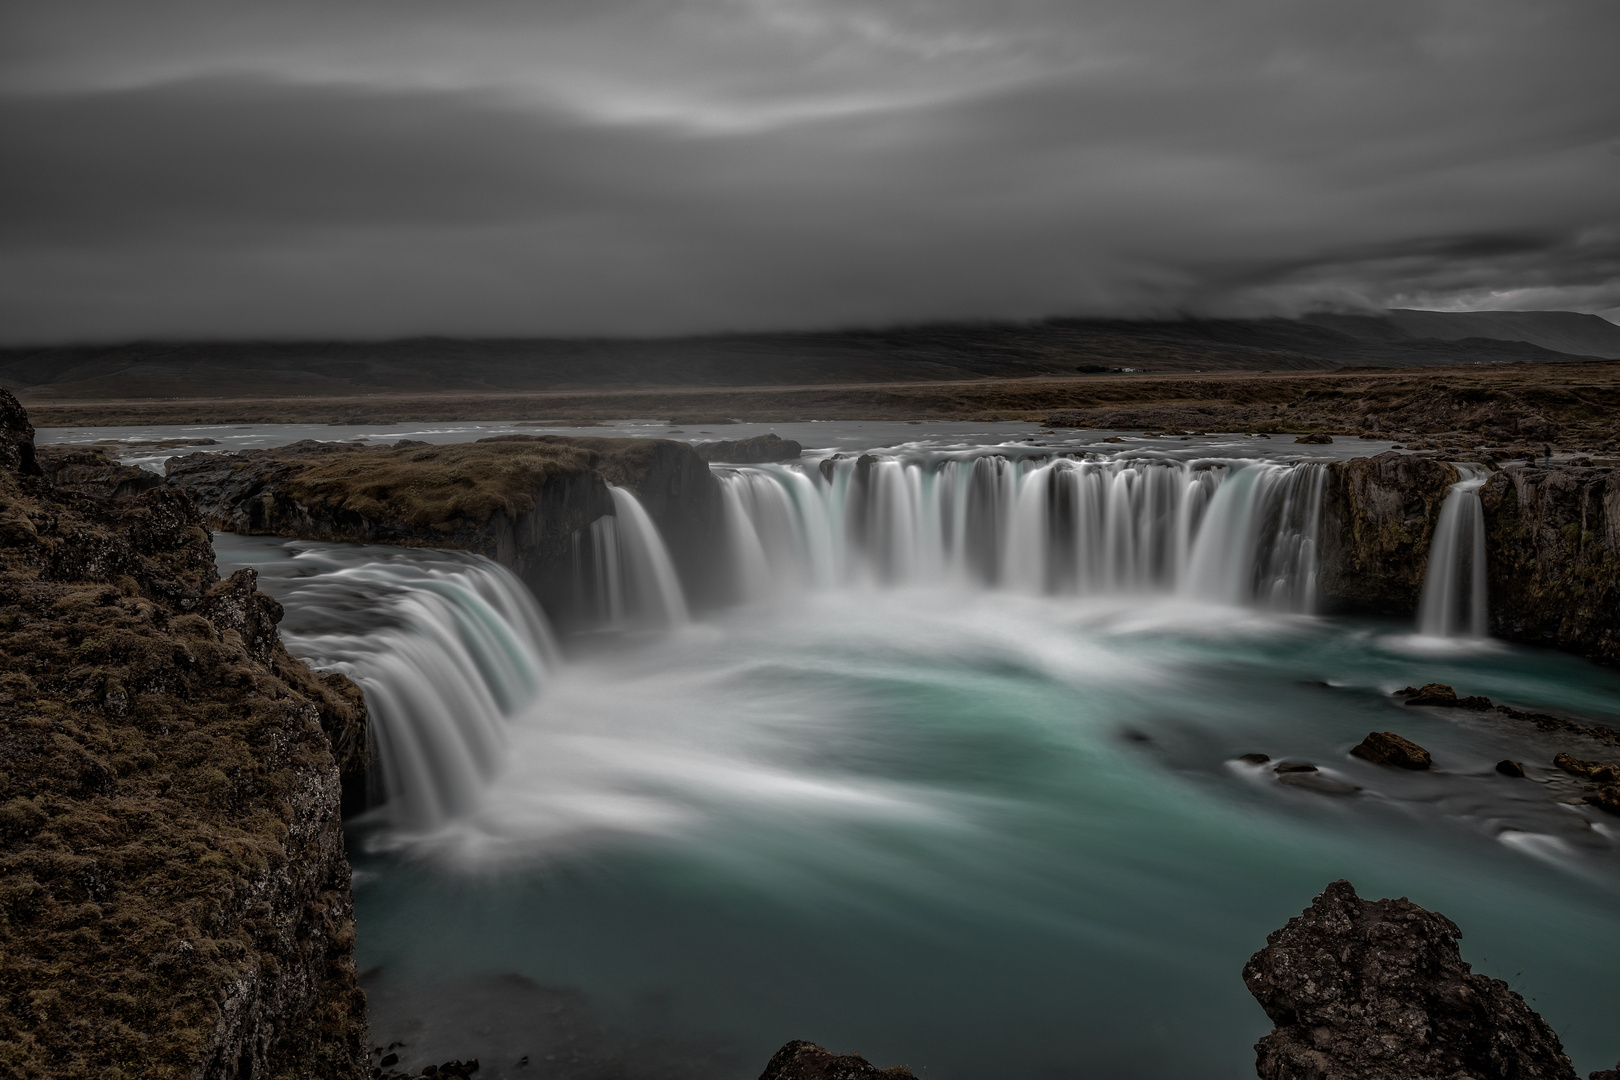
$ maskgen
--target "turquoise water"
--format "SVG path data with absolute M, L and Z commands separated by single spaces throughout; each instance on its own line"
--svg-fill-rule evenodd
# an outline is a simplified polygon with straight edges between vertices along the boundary
M 535 1075 L 520 1054 L 560 1076 L 754 1076 L 781 1042 L 802 1037 L 937 1078 L 1252 1077 L 1252 1044 L 1271 1027 L 1240 981 L 1243 961 L 1331 880 L 1347 876 L 1364 896 L 1404 895 L 1455 920 L 1475 969 L 1510 981 L 1557 1028 L 1582 1074 L 1620 1056 L 1620 821 L 1564 804 L 1546 737 L 1493 715 L 1402 708 L 1389 691 L 1437 680 L 1499 701 L 1617 719 L 1620 676 L 1552 652 L 1495 645 L 1444 655 L 1420 652 L 1397 625 L 1270 615 L 1145 597 L 1081 600 L 941 589 L 817 592 L 787 604 L 732 610 L 670 636 L 577 642 L 535 706 L 513 720 L 507 761 L 474 814 L 427 837 L 355 832 L 360 959 L 373 1003 L 374 1042 L 404 1039 L 405 1064 L 480 1055 L 486 1076 Z M 1434 775 L 1383 770 L 1346 754 L 1370 730 L 1396 730 L 1433 751 Z M 1335 797 L 1278 785 L 1273 774 L 1232 760 L 1249 751 L 1310 761 L 1364 791 Z M 1502 756 L 1525 761 L 1532 779 L 1511 781 L 1491 769 Z

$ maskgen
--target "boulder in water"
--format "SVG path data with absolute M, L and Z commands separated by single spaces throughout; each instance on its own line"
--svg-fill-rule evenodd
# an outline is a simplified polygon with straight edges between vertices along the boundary
M 1553 760 L 1554 765 L 1566 773 L 1601 783 L 1620 783 L 1620 765 L 1617 765 L 1579 759 L 1567 753 L 1558 753 Z
M 786 1043 L 771 1059 L 758 1080 L 911 1080 L 915 1075 L 903 1065 L 881 1070 L 858 1055 L 836 1055 L 816 1044 L 807 1041 L 796 1040 Z
M 1393 732 L 1372 732 L 1359 744 L 1351 750 L 1351 754 L 1377 764 L 1411 770 L 1425 770 L 1431 767 L 1432 761 L 1429 751 Z
M 1251 958 L 1242 972 L 1245 984 L 1277 1027 L 1256 1045 L 1258 1075 L 1264 1080 L 1395 1080 L 1513 1077 L 1517 1080 L 1577 1080 L 1555 1032 L 1506 983 L 1473 972 L 1458 952 L 1459 929 L 1448 919 L 1403 899 L 1362 900 L 1347 880 L 1331 883 L 1307 910 L 1267 937 L 1267 946 Z
M 1408 687 L 1397 693 L 1407 698 L 1405 704 L 1413 706 L 1438 706 L 1449 707 L 1458 705 L 1459 701 L 1454 689 L 1447 684 L 1431 683 L 1418 688 Z
M 1500 774 L 1515 778 L 1524 778 L 1526 774 L 1522 765 L 1518 762 L 1508 759 L 1504 759 L 1496 764 L 1495 771 Z
M 1321 433 L 1312 433 L 1297 437 L 1294 441 L 1297 444 L 1330 444 L 1334 441 L 1331 436 Z
M 1271 761 L 1270 756 L 1262 753 L 1247 753 L 1239 756 L 1238 760 L 1253 765 L 1262 765 Z

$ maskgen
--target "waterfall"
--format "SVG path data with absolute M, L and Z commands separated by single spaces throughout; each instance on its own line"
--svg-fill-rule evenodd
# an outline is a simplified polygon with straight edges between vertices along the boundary
M 597 519 L 575 540 L 576 587 L 581 593 L 581 606 L 587 606 L 583 594 L 593 592 L 598 623 L 612 629 L 671 628 L 689 623 L 689 614 L 680 582 L 669 554 L 654 522 L 631 492 L 609 484 L 615 513 Z
M 1309 612 L 1315 604 L 1317 532 L 1325 473 L 1321 465 L 1231 461 L 1188 463 L 1157 461 L 1015 460 L 998 454 L 925 460 L 866 455 L 822 463 L 820 469 L 778 464 L 720 470 L 737 593 L 757 601 L 808 587 L 838 584 L 957 584 L 1055 594 L 1163 591 L 1228 603 L 1255 603 L 1284 611 Z
M 446 552 L 420 552 L 322 545 L 296 552 L 296 574 L 275 590 L 288 610 L 282 633 L 288 649 L 320 668 L 341 670 L 363 688 L 375 753 L 371 777 L 380 787 L 380 814 L 396 827 L 427 830 L 471 808 L 502 762 L 507 718 L 533 703 L 556 660 L 550 630 L 529 591 L 514 575 L 487 559 Z
M 1432 539 L 1419 612 L 1418 633 L 1434 637 L 1487 637 L 1488 630 L 1485 531 L 1482 505 L 1478 493 L 1487 478 L 1483 474 L 1470 475 L 1452 486 L 1444 503 Z

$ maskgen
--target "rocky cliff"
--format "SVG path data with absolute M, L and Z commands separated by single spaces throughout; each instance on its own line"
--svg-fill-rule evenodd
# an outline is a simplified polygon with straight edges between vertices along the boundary
M 364 712 L 357 690 L 341 676 L 318 677 L 283 650 L 275 629 L 280 606 L 257 591 L 251 570 L 219 580 L 203 519 L 187 495 L 168 487 L 103 496 L 74 489 L 96 482 L 83 474 L 69 487 L 52 486 L 33 451 L 26 415 L 0 390 L 0 1073 L 21 1078 L 185 1078 L 193 1080 L 364 1076 L 364 1001 L 354 975 L 352 898 L 339 818 L 340 746 L 354 768 L 364 745 Z
M 168 481 L 192 494 L 213 528 L 240 533 L 442 547 L 474 551 L 501 562 L 526 582 L 552 617 L 567 622 L 576 598 L 576 539 L 594 520 L 614 512 L 608 484 L 631 490 L 660 529 L 690 595 L 702 598 L 710 591 L 714 547 L 722 541 L 719 487 L 706 464 L 688 444 L 666 440 L 503 436 L 461 445 L 401 443 L 389 449 L 310 441 L 276 449 L 225 454 L 198 453 L 168 460 Z
M 1450 920 L 1403 899 L 1362 900 L 1344 880 L 1332 882 L 1305 912 L 1271 935 L 1243 969 L 1244 982 L 1277 1027 L 1256 1046 L 1258 1075 L 1264 1080 L 1574 1080 L 1577 1076 L 1554 1031 L 1504 982 L 1474 973 L 1458 952 L 1459 929 Z
M 1493 472 L 1480 492 L 1486 530 L 1488 600 L 1491 634 L 1511 640 L 1554 646 L 1612 665 L 1620 663 L 1620 470 L 1571 463 L 1567 465 L 1518 465 Z M 1415 615 L 1423 584 L 1433 532 L 1450 486 L 1461 478 L 1456 467 L 1444 461 L 1392 453 L 1330 464 L 1323 507 L 1320 591 L 1328 608 L 1409 617 Z
M 1421 594 L 1429 547 L 1442 505 L 1451 486 L 1462 478 L 1458 470 L 1448 463 L 1389 451 L 1374 457 L 1335 462 L 1328 466 L 1320 528 L 1321 546 L 1319 592 L 1329 608 L 1402 616 L 1414 614 Z
M 1620 665 L 1620 470 L 1574 465 L 1506 469 L 1491 476 L 1479 493 L 1486 525 L 1490 608 L 1492 632 L 1514 640 L 1551 645 L 1612 665 Z

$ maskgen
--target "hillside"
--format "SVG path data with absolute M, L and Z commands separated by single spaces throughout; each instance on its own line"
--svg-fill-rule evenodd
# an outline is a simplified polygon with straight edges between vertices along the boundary
M 1060 320 L 1018 325 L 938 325 L 867 331 L 724 335 L 675 339 L 611 340 L 422 338 L 379 342 L 203 342 L 68 346 L 0 349 L 0 381 L 29 403 L 158 398 L 349 396 L 372 393 L 476 393 L 667 387 L 796 386 L 1044 377 L 1128 369 L 1157 372 L 1329 370 L 1345 366 L 1415 367 L 1567 360 L 1579 355 L 1545 343 L 1590 349 L 1587 356 L 1620 356 L 1601 328 L 1620 338 L 1620 329 L 1598 318 L 1561 312 L 1467 313 L 1391 312 L 1388 316 L 1320 316 L 1305 320 L 1187 320 L 1171 322 Z M 1500 337 L 1533 332 L 1542 343 Z

